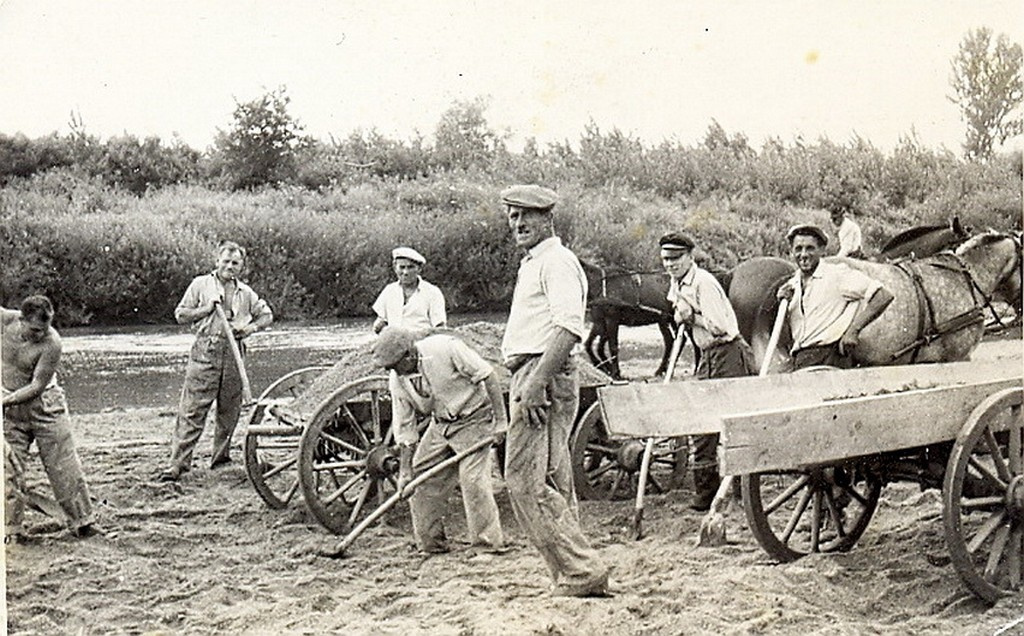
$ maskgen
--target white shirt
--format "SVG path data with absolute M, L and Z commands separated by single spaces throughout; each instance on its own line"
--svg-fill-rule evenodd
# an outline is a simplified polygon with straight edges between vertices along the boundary
M 837 256 L 845 257 L 861 251 L 862 247 L 862 232 L 858 225 L 848 217 L 844 216 L 843 220 L 838 229 L 838 235 L 840 247 Z
M 794 295 L 789 310 L 790 324 L 793 337 L 793 351 L 812 346 L 822 346 L 837 342 L 849 327 L 860 305 L 868 300 L 882 286 L 879 282 L 843 263 L 822 260 L 806 282 L 802 280 L 801 271 L 793 275 Z
M 544 354 L 555 335 L 557 327 L 562 327 L 582 340 L 585 336 L 584 321 L 587 292 L 587 278 L 574 252 L 563 246 L 559 237 L 549 237 L 531 248 L 520 264 L 509 316 L 501 347 L 502 355 L 506 362 L 514 355 Z
M 415 332 L 424 332 L 447 323 L 446 308 L 444 295 L 438 287 L 420 277 L 417 288 L 406 301 L 401 285 L 397 281 L 387 284 L 373 304 L 373 311 L 390 326 L 399 327 Z

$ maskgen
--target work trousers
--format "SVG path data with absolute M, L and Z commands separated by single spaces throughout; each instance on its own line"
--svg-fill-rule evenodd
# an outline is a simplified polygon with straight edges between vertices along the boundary
M 461 460 L 457 465 L 447 468 L 418 486 L 409 501 L 417 546 L 420 550 L 431 552 L 445 550 L 447 540 L 444 523 L 448 501 L 454 489 L 456 472 L 462 496 L 467 525 L 468 539 L 473 544 L 500 548 L 505 544 L 491 481 L 492 472 L 490 447 L 485 447 Z M 447 458 L 494 434 L 491 408 L 486 407 L 465 418 L 451 422 L 432 420 L 422 437 L 413 456 L 412 471 L 414 476 L 422 474 Z
M 215 401 L 216 405 L 212 464 L 230 458 L 230 442 L 238 421 L 241 408 L 242 389 L 241 378 L 225 335 L 219 333 L 213 335 L 201 334 L 197 336 L 191 350 L 173 436 L 171 464 L 183 472 L 190 469 L 195 448 L 203 431 L 207 414 Z M 244 347 L 239 343 L 240 349 L 244 352 Z
M 35 399 L 6 407 L 4 411 L 4 435 L 14 457 L 5 463 L 5 468 L 10 472 L 6 475 L 5 492 L 6 535 L 23 532 L 24 497 L 27 493 L 21 469 L 28 463 L 30 446 L 34 442 L 58 504 L 66 517 L 67 526 L 73 530 L 95 521 L 89 492 L 72 436 L 65 394 L 60 386 L 51 386 Z
M 854 366 L 853 360 L 848 356 L 839 353 L 838 341 L 827 345 L 806 347 L 793 352 L 792 358 L 794 371 L 814 366 L 829 366 L 844 369 L 848 369 Z
M 579 402 L 578 372 L 573 359 L 551 379 L 547 387 L 547 423 L 540 427 L 532 426 L 518 400 L 528 380 L 535 370 L 540 357 L 534 357 L 521 365 L 512 375 L 510 391 L 510 423 L 506 441 L 505 479 L 513 510 L 522 528 L 541 554 L 555 583 L 569 585 L 591 581 L 608 570 L 582 532 L 573 482 L 569 449 L 569 439 Z
M 748 376 L 756 373 L 754 358 L 751 349 L 741 335 L 734 340 L 711 347 L 703 351 L 700 363 L 694 377 L 699 380 Z M 703 470 L 714 470 L 717 474 L 717 447 L 719 439 L 719 434 L 692 436 L 693 457 L 691 464 L 695 474 Z

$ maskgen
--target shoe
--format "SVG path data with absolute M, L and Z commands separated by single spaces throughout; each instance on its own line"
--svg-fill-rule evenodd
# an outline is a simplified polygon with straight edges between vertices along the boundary
M 211 462 L 210 467 L 211 470 L 215 470 L 232 464 L 232 460 L 228 457 L 221 457 Z
M 179 480 L 183 471 L 178 467 L 171 467 L 161 472 L 158 476 L 158 481 L 165 482 L 175 482 Z
M 583 598 L 606 597 L 610 596 L 608 589 L 608 571 L 606 570 L 587 580 L 579 582 L 562 582 L 555 585 L 552 592 L 553 596 Z
M 71 530 L 72 535 L 77 538 L 82 539 L 102 535 L 105 533 L 93 524 L 92 523 L 83 525 Z
M 716 469 L 694 470 L 694 479 L 695 491 L 688 506 L 693 510 L 703 512 L 709 510 L 719 487 L 720 483 L 720 478 Z

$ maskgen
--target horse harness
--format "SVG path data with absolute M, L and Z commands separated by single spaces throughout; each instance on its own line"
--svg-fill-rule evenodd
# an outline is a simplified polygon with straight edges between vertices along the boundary
M 598 266 L 601 276 L 601 298 L 612 298 L 608 296 L 607 282 L 611 279 L 624 278 L 628 277 L 634 283 L 633 287 L 636 294 L 636 301 L 631 305 L 658 315 L 666 315 L 663 310 L 646 305 L 641 302 L 642 276 L 661 273 L 653 271 L 627 272 L 620 272 L 609 274 L 605 271 L 604 267 Z
M 908 275 L 912 282 L 918 301 L 918 338 L 912 343 L 892 354 L 891 360 L 895 360 L 912 351 L 910 362 L 914 364 L 921 349 L 944 335 L 962 330 L 984 321 L 983 312 L 987 308 L 999 324 L 1003 324 L 992 304 L 992 297 L 983 291 L 961 257 L 952 251 L 944 251 L 934 256 L 950 256 L 956 261 L 956 265 L 940 262 L 928 262 L 929 266 L 963 274 L 974 305 L 969 309 L 940 323 L 936 322 L 935 308 L 925 288 L 918 262 L 913 260 L 905 260 L 894 263 L 896 267 Z

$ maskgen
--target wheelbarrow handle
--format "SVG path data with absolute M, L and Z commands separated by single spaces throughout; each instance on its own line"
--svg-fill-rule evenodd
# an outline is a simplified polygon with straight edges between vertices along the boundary
M 467 457 L 492 444 L 494 439 L 487 437 L 437 464 L 416 477 L 386 500 L 348 533 L 329 556 L 340 557 L 354 541 L 361 534 L 378 519 L 403 499 L 411 495 L 419 485 L 441 472 L 458 463 Z

